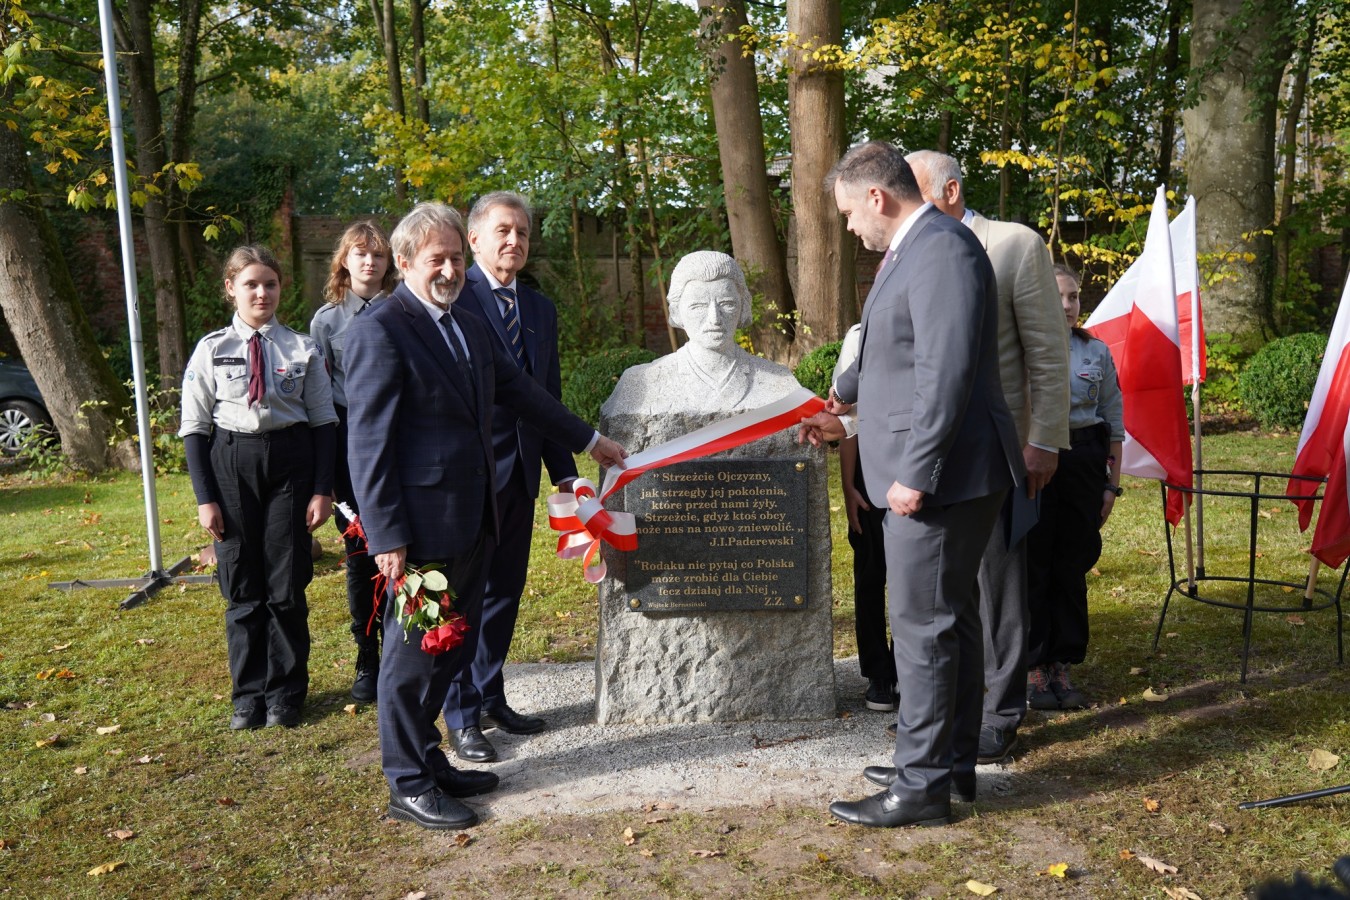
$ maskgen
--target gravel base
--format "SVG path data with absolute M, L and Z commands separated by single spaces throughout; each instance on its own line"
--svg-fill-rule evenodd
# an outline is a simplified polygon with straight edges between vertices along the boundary
M 879 790 L 860 774 L 866 765 L 889 765 L 892 741 L 883 730 L 896 714 L 867 710 L 862 699 L 866 686 L 854 657 L 835 661 L 839 715 L 826 721 L 752 722 L 664 725 L 597 725 L 594 721 L 594 664 L 519 664 L 506 667 L 508 700 L 516 710 L 546 718 L 548 730 L 535 735 L 512 735 L 496 729 L 485 732 L 500 756 L 495 764 L 477 766 L 452 759 L 458 767 L 490 769 L 502 778 L 498 791 L 470 802 L 487 818 L 508 821 L 529 817 L 649 808 L 654 804 L 695 811 L 738 806 L 762 806 L 775 803 L 817 805 L 823 811 L 833 799 L 858 799 Z M 977 772 L 981 797 L 1007 793 L 1011 777 L 1004 766 L 981 766 Z

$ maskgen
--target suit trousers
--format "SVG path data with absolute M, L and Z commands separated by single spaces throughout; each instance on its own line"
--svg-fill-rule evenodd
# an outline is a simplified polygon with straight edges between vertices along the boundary
M 225 619 L 233 705 L 239 711 L 278 706 L 301 707 L 307 694 L 310 645 L 305 592 L 313 573 L 310 537 L 305 525 L 305 511 L 313 493 L 313 452 L 309 426 L 300 425 L 262 434 L 244 434 L 217 429 L 212 437 L 211 460 L 219 490 L 225 540 L 214 543 L 218 561 L 217 578 L 227 604 Z
M 488 563 L 483 594 L 481 625 L 476 634 L 476 651 L 470 665 L 464 668 L 450 686 L 445 703 L 446 727 L 457 729 L 478 724 L 482 710 L 495 708 L 505 703 L 502 671 L 512 639 L 527 575 L 533 532 L 535 501 L 526 491 L 518 462 L 507 484 L 497 495 L 500 539 Z
M 1007 544 L 1012 503 L 1004 503 L 979 565 L 979 609 L 984 628 L 984 679 L 983 724 L 1003 731 L 1019 727 L 1026 715 L 1026 657 L 1029 629 L 1025 537 L 1012 547 Z M 1017 484 L 1011 490 L 1025 491 L 1025 484 Z
M 893 760 L 898 773 L 890 793 L 901 800 L 929 802 L 948 797 L 952 772 L 967 773 L 975 770 L 980 726 L 980 702 L 983 667 L 981 633 L 975 571 L 1006 492 L 1001 492 L 944 506 L 926 505 L 916 514 L 904 518 L 888 512 L 883 523 L 889 587 L 890 615 L 899 688 L 898 730 Z
M 366 550 L 364 542 L 359 538 L 344 537 L 346 583 L 351 632 L 357 645 L 363 649 L 378 650 L 383 624 L 378 617 L 373 622 L 375 579 L 379 571 L 373 558 Z M 348 459 L 347 407 L 334 405 L 338 416 L 334 487 L 336 501 L 344 502 L 355 512 L 360 513 L 351 484 Z M 333 519 L 340 536 L 350 524 L 345 516 L 335 510 Z
M 887 570 L 882 522 L 887 512 L 885 507 L 857 511 L 862 532 L 847 531 L 847 537 L 853 552 L 855 627 L 861 676 L 894 685 L 896 679 L 893 645 L 887 641 L 887 616 L 886 593 Z M 857 466 L 855 480 L 856 488 L 866 496 L 861 466 Z
M 440 746 L 441 738 L 437 725 L 451 681 L 470 664 L 476 646 L 473 637 L 480 625 L 485 564 L 492 551 L 493 538 L 484 531 L 471 552 L 449 563 L 444 570 L 456 595 L 455 610 L 466 618 L 471 631 L 459 646 L 439 655 L 428 654 L 420 648 L 423 631 L 413 628 L 405 636 L 395 613 L 392 589 L 386 595 L 383 612 L 385 632 L 378 685 L 378 719 L 382 767 L 392 793 L 402 796 L 418 796 L 435 786 L 434 773 L 451 766 Z M 409 560 L 410 564 L 429 562 Z

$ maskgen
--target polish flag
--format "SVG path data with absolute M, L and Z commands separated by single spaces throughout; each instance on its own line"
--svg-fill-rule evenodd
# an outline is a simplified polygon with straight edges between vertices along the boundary
M 1190 487 L 1193 483 L 1191 447 L 1182 389 L 1182 357 L 1179 342 L 1175 269 L 1167 217 L 1165 189 L 1160 185 L 1155 198 L 1143 251 L 1121 281 L 1132 278 L 1128 299 L 1114 289 L 1093 314 L 1084 327 L 1109 346 L 1118 372 L 1123 397 L 1125 435 L 1121 472 Z M 1181 520 L 1187 495 L 1168 491 L 1166 518 L 1174 526 Z
M 1182 384 L 1204 383 L 1207 376 L 1207 358 L 1200 299 L 1196 231 L 1195 201 L 1193 196 L 1188 198 L 1186 205 L 1169 226 L 1177 301 L 1178 343 L 1182 350 Z M 1137 261 L 1115 284 L 1087 322 L 1086 327 L 1113 348 L 1124 341 L 1129 315 L 1138 287 L 1141 271 Z
M 1300 438 L 1293 474 L 1328 478 L 1310 551 L 1322 562 L 1335 570 L 1350 554 L 1350 505 L 1347 498 L 1347 416 L 1350 409 L 1350 313 L 1350 284 L 1348 280 L 1335 320 Z M 1294 500 L 1299 509 L 1300 530 L 1306 530 L 1311 519 L 1315 500 Z M 1314 486 L 1311 482 L 1291 480 L 1286 489 L 1287 495 L 1311 494 Z

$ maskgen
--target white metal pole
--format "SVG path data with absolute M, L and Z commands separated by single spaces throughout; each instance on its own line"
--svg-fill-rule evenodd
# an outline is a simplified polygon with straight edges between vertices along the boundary
M 123 132 L 112 20 L 111 0 L 99 0 L 98 5 L 112 148 L 117 207 L 133 375 L 150 563 L 150 574 L 154 576 L 163 573 L 163 567 L 153 463 L 149 408 L 145 374 L 143 341 L 140 321 L 129 187 L 127 181 L 127 163 Z

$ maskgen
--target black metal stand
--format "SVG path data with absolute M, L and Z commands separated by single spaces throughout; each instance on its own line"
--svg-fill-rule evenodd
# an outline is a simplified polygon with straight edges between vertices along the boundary
M 130 588 L 132 592 L 119 605 L 121 609 L 130 609 L 148 600 L 160 590 L 172 584 L 206 584 L 215 582 L 215 575 L 187 575 L 179 574 L 191 566 L 191 557 L 183 557 L 166 571 L 153 571 L 138 578 L 82 580 L 49 583 L 49 587 L 70 591 L 85 589 Z
M 1321 479 L 1269 472 L 1196 469 L 1197 477 L 1225 476 L 1252 479 L 1252 491 L 1233 491 L 1190 487 L 1163 483 L 1161 489 L 1164 511 L 1168 489 L 1195 496 L 1240 498 L 1248 501 L 1249 515 L 1247 570 L 1245 576 L 1207 575 L 1202 566 L 1197 568 L 1193 585 L 1185 572 L 1178 578 L 1172 527 L 1164 520 L 1171 584 L 1164 601 L 1153 643 L 1153 651 L 1157 648 L 1172 595 L 1176 593 L 1205 604 L 1244 611 L 1242 661 L 1240 682 L 1246 682 L 1254 612 L 1286 613 L 1318 611 L 1334 607 L 1336 613 L 1337 663 L 1343 663 L 1343 624 L 1341 614 L 1341 600 L 1350 566 L 1344 567 L 1335 593 L 1319 587 L 1308 593 L 1306 583 L 1256 577 L 1259 502 L 1263 500 L 1320 499 Z M 1246 584 L 1246 601 L 1239 603 L 1201 594 L 1199 587 L 1202 582 L 1225 582 Z M 1314 485 L 1311 494 L 1291 496 L 1285 493 L 1262 494 L 1261 481 L 1268 478 L 1308 482 Z M 1257 585 L 1281 589 L 1291 588 L 1302 592 L 1300 604 L 1267 602 L 1263 592 L 1262 603 L 1257 602 Z M 1203 543 L 1204 537 L 1201 531 L 1198 539 Z
M 1314 799 L 1350 792 L 1350 783 L 1341 786 L 1296 794 L 1264 800 L 1243 802 L 1238 805 L 1238 810 L 1248 810 L 1282 806 Z M 1349 887 L 1350 882 L 1346 882 Z

